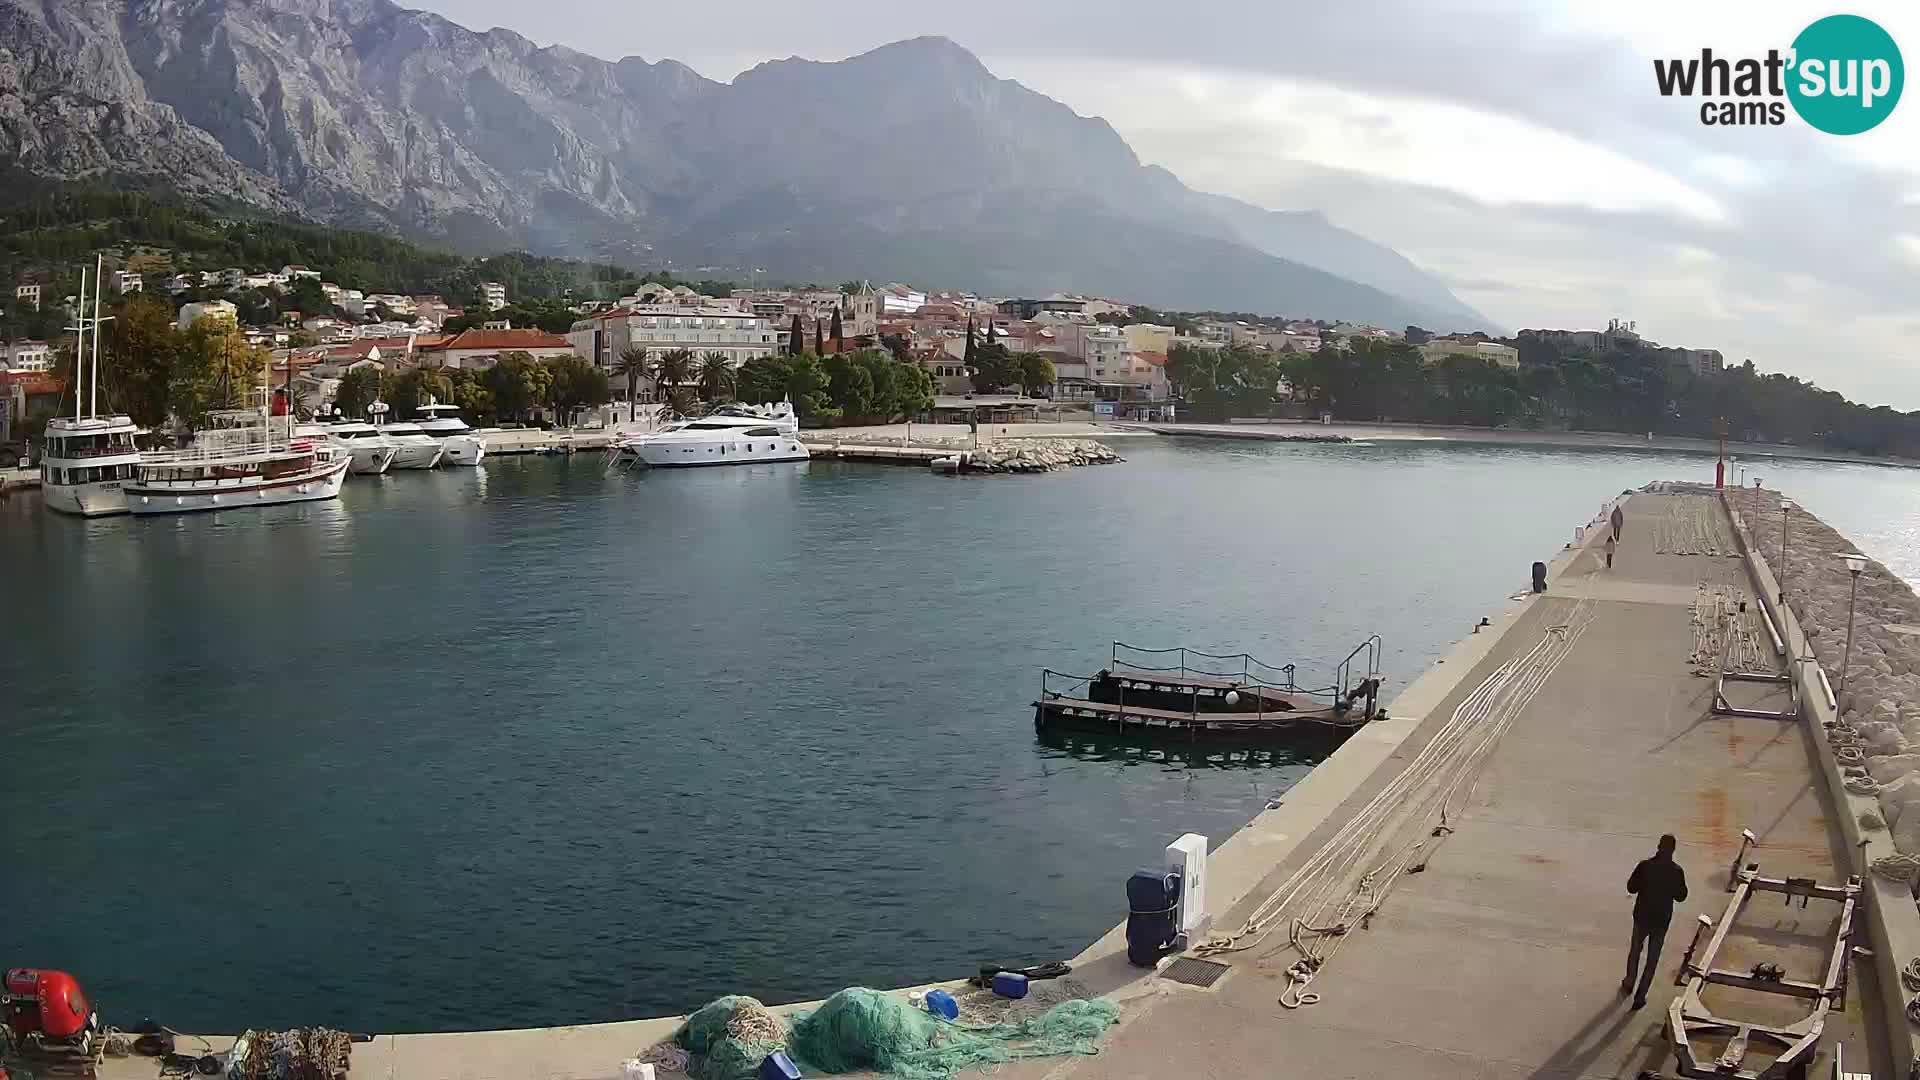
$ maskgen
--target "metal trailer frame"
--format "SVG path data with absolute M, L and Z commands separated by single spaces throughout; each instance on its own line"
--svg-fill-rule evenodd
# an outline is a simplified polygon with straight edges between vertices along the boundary
M 1790 674 L 1752 673 L 1729 670 L 1728 666 L 1734 639 L 1735 621 L 1746 614 L 1747 604 L 1743 599 L 1737 609 L 1728 613 L 1723 631 L 1723 649 L 1716 671 L 1713 693 L 1712 711 L 1716 714 L 1767 719 L 1794 719 L 1800 714 L 1799 688 L 1797 680 Z M 1781 711 L 1736 706 L 1729 702 L 1724 693 L 1725 683 L 1730 680 L 1788 686 L 1789 702 Z M 1779 637 L 1773 631 L 1770 618 L 1767 625 L 1777 643 Z M 1765 608 L 1761 606 L 1761 615 L 1766 618 Z
M 1758 863 L 1741 864 L 1757 841 L 1751 831 L 1743 830 L 1743 846 L 1730 867 L 1727 889 L 1731 896 L 1717 928 L 1708 916 L 1701 915 L 1674 982 L 1686 989 L 1670 1003 L 1666 1029 L 1674 1051 L 1677 1070 L 1686 1077 L 1776 1080 L 1802 1074 L 1814 1055 L 1829 1011 L 1845 1005 L 1853 926 L 1862 886 L 1859 875 L 1850 876 L 1844 886 L 1823 885 L 1811 878 L 1768 878 L 1760 876 Z M 1842 912 L 1823 976 L 1818 984 L 1784 978 L 1766 980 L 1754 974 L 1714 968 L 1713 964 L 1737 917 L 1756 892 L 1782 893 L 1789 905 L 1797 895 L 1803 908 L 1814 898 L 1841 903 Z M 1790 1025 L 1772 1025 L 1717 1017 L 1701 1000 L 1701 993 L 1708 985 L 1723 985 L 1803 999 L 1813 1004 L 1808 1015 Z M 1755 1069 L 1743 1068 L 1750 1040 L 1758 1038 L 1783 1050 L 1769 1065 Z M 1691 1039 L 1718 1032 L 1730 1035 L 1724 1050 L 1716 1059 L 1702 1060 L 1695 1052 Z M 1711 937 L 1696 961 L 1702 938 L 1711 929 Z

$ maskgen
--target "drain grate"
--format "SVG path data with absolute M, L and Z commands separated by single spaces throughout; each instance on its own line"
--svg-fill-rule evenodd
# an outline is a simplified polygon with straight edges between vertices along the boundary
M 1230 965 L 1188 957 L 1179 957 L 1172 961 L 1161 973 L 1161 977 L 1187 985 L 1203 988 L 1210 988 L 1231 970 Z

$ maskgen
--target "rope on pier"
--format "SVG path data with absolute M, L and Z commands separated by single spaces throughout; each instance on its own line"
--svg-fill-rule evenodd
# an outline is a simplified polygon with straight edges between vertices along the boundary
M 1652 507 L 1650 524 L 1656 553 L 1690 556 L 1734 557 L 1740 553 L 1719 505 L 1709 497 L 1696 495 L 1682 495 L 1640 501 Z
M 1257 949 L 1280 927 L 1287 927 L 1285 946 L 1298 956 L 1287 967 L 1288 986 L 1279 1003 L 1290 1010 L 1319 1002 L 1321 996 L 1306 989 L 1354 930 L 1364 928 L 1402 874 L 1422 872 L 1452 826 L 1497 743 L 1568 654 L 1593 617 L 1589 600 L 1581 599 L 1563 624 L 1550 627 L 1532 650 L 1501 665 L 1457 707 L 1452 716 L 1411 762 L 1304 864 L 1258 905 L 1240 930 L 1211 938 L 1194 950 L 1197 955 L 1211 956 Z
M 1757 606 L 1741 590 L 1713 587 L 1703 582 L 1697 585 L 1691 616 L 1694 644 L 1689 660 L 1695 674 L 1711 678 L 1718 673 L 1729 624 L 1732 628 L 1733 645 L 1726 658 L 1726 670 L 1732 672 L 1772 672 L 1773 666 L 1762 646 L 1762 634 L 1757 622 Z

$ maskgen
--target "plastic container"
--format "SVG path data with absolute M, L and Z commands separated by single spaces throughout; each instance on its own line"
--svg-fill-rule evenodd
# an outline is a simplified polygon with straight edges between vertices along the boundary
M 622 1080 L 657 1080 L 654 1064 L 634 1059 L 630 1059 L 623 1062 L 622 1067 Z
M 997 995 L 1012 999 L 1021 999 L 1028 995 L 1029 981 L 1027 975 L 1011 972 L 999 972 L 992 977 L 991 988 Z
M 799 1080 L 803 1074 L 784 1051 L 776 1051 L 763 1059 L 758 1071 L 758 1080 Z
M 938 1017 L 948 1020 L 956 1020 L 959 1014 L 959 1007 L 956 999 L 947 990 L 935 989 L 927 992 L 923 1002 L 928 1012 Z

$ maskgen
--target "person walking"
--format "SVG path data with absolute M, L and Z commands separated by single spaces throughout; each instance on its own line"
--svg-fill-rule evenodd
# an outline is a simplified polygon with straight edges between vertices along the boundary
M 1624 522 L 1624 514 L 1621 506 L 1616 504 L 1610 515 L 1610 519 L 1612 538 L 1617 542 L 1620 538 Z
M 1634 994 L 1632 1008 L 1637 1010 L 1646 1004 L 1646 995 L 1655 974 L 1674 904 L 1686 901 L 1688 894 L 1684 872 L 1673 858 L 1677 840 L 1671 833 L 1659 837 L 1656 854 L 1637 863 L 1628 880 L 1627 892 L 1636 896 L 1633 912 L 1633 930 L 1626 974 L 1619 987 L 1620 995 Z M 1644 971 L 1640 967 L 1643 944 L 1645 950 Z
M 1608 536 L 1603 543 L 1606 567 L 1609 569 L 1613 568 L 1615 554 L 1617 545 L 1616 540 L 1613 536 Z

